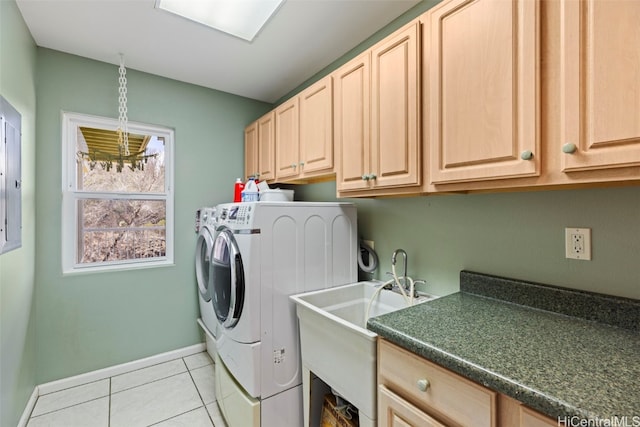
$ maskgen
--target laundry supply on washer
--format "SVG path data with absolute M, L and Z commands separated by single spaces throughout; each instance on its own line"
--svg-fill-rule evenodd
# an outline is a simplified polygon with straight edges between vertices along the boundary
M 294 197 L 294 190 L 275 188 L 271 189 L 265 181 L 258 182 L 259 198 L 260 201 L 287 201 L 292 202 Z
M 243 190 L 241 192 L 241 202 L 259 201 L 259 193 L 257 185 L 254 179 L 249 179 L 246 183 Z
M 240 178 L 237 178 L 234 187 L 234 197 L 233 202 L 241 202 L 242 200 L 242 192 L 244 189 L 245 185 Z

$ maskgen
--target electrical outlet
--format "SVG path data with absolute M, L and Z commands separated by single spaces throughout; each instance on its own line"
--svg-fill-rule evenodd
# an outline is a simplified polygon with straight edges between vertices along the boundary
M 591 229 L 587 228 L 565 228 L 565 233 L 566 259 L 591 260 Z

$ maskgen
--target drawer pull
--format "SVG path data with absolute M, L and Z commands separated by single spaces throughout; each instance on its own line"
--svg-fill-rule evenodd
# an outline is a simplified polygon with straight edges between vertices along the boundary
M 562 146 L 562 151 L 565 153 L 570 154 L 574 153 L 577 149 L 577 147 L 575 144 L 571 143 L 567 143 Z
M 423 392 L 425 392 L 429 389 L 430 385 L 429 381 L 426 379 L 419 379 L 416 384 L 417 384 L 418 389 Z
M 524 160 L 530 160 L 533 158 L 533 154 L 530 150 L 526 150 L 521 153 L 521 159 Z

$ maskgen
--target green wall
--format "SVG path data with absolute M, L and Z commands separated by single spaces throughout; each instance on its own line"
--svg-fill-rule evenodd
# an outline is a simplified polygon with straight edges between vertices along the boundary
M 224 93 L 139 72 L 128 69 L 128 120 L 162 125 L 175 128 L 175 266 L 127 271 L 63 276 L 61 272 L 61 110 L 117 118 L 118 66 L 44 49 L 38 48 L 37 167 L 37 215 L 38 241 L 36 280 L 38 285 L 37 302 L 38 382 L 42 383 L 191 345 L 202 341 L 195 321 L 199 313 L 194 270 L 195 233 L 194 228 L 195 211 L 200 207 L 230 201 L 234 182 L 243 172 L 244 127 L 269 109 L 270 105 Z
M 0 256 L 0 426 L 15 426 L 36 384 L 36 344 L 34 298 L 35 286 L 35 231 L 36 131 L 35 113 L 36 109 L 36 46 L 14 1 L 1 0 L 0 5 L 0 94 L 20 112 L 22 121 L 22 221 L 22 247 Z
M 403 248 L 408 252 L 409 275 L 415 279 L 425 279 L 428 284 L 425 291 L 442 296 L 459 290 L 459 271 L 463 269 L 608 294 L 640 299 L 640 186 L 631 187 L 486 194 L 449 195 L 380 199 L 341 199 L 355 202 L 358 207 L 359 231 L 362 238 L 374 241 L 381 263 L 376 276 L 386 281 L 386 272 L 391 270 L 390 259 L 394 249 Z M 586 227 L 592 229 L 592 261 L 567 260 L 564 256 L 564 227 Z M 313 200 L 335 200 L 335 182 L 296 187 L 296 199 Z

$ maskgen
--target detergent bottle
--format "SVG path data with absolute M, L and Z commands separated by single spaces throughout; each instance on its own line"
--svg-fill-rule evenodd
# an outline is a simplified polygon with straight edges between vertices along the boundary
M 246 183 L 243 190 L 241 192 L 241 198 L 242 202 L 259 201 L 259 196 L 258 187 L 253 179 L 249 179 Z
M 245 186 L 245 185 L 240 178 L 237 178 L 234 187 L 234 196 L 233 201 L 234 203 L 243 201 L 242 200 L 242 192 Z

